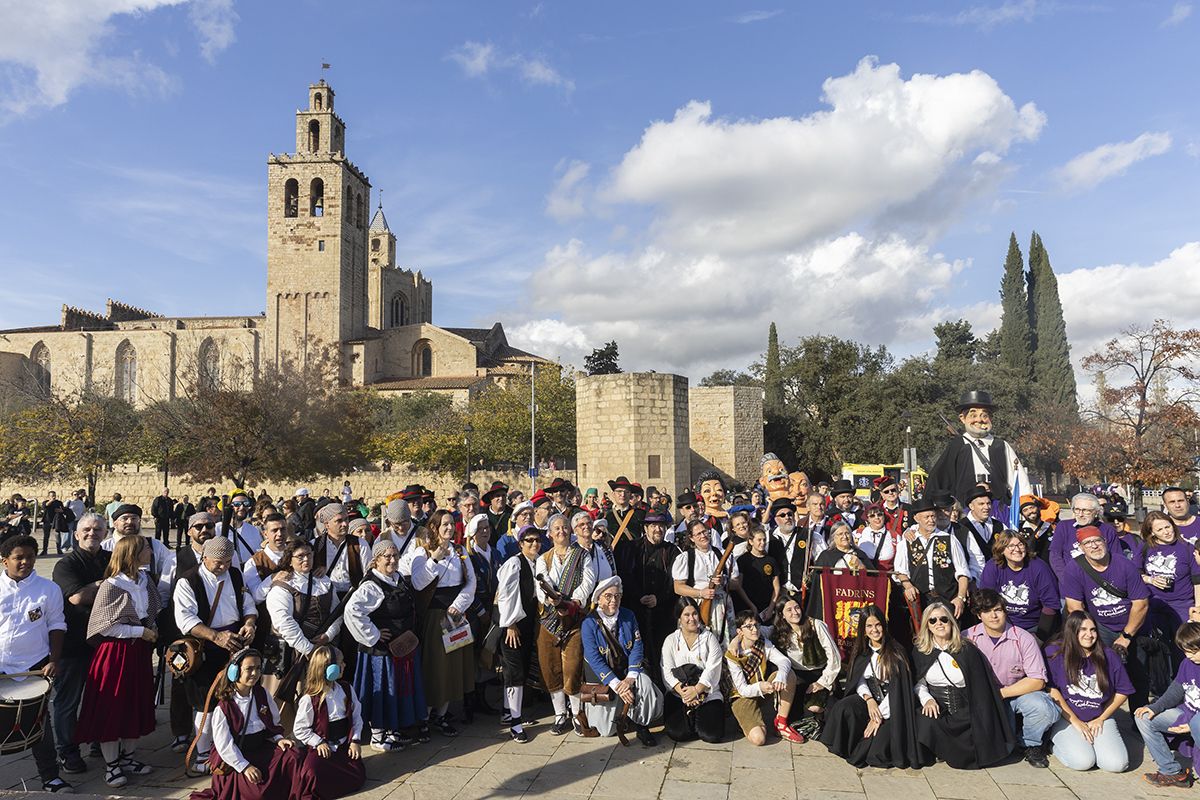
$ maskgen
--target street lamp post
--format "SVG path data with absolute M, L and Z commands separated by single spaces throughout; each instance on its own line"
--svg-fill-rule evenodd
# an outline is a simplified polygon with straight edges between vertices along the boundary
M 466 482 L 471 483 L 471 470 L 472 466 L 471 457 L 471 434 L 475 431 L 469 421 L 464 428 L 466 452 Z

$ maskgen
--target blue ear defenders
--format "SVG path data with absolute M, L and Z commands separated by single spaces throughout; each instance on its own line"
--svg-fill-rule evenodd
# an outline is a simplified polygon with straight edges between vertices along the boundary
M 336 681 L 341 677 L 342 671 L 340 665 L 336 663 L 330 663 L 325 669 L 325 676 L 328 681 Z
M 226 676 L 230 683 L 236 683 L 240 675 L 240 663 L 231 661 L 226 670 Z

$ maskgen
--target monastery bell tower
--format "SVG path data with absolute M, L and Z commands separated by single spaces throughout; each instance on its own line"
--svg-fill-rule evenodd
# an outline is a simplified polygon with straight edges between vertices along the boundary
M 298 366 L 307 362 L 321 345 L 335 345 L 345 378 L 347 365 L 342 355 L 345 343 L 363 338 L 367 328 L 367 215 L 370 199 L 370 180 L 345 157 L 345 123 L 334 111 L 334 90 L 323 81 L 309 86 L 307 109 L 296 111 L 296 152 L 268 157 L 268 247 L 265 357 L 276 365 L 293 358 Z

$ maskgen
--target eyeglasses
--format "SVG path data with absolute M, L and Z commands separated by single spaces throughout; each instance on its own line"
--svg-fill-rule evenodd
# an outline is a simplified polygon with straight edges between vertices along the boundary
M 741 626 L 740 625 L 740 629 L 745 630 L 757 630 L 757 623 L 750 622 Z
M 1091 507 L 1072 507 L 1072 511 L 1077 514 L 1082 513 L 1098 513 L 1099 509 Z
M 952 621 L 949 617 L 945 616 L 938 616 L 934 617 L 929 617 L 929 624 L 948 624 Z
M 1025 543 L 1021 541 L 1014 541 L 1007 544 L 1004 549 L 1018 549 L 1022 550 L 1026 549 Z
M 314 554 L 310 551 L 305 551 L 303 552 L 295 552 L 291 555 L 293 560 L 311 560 Z

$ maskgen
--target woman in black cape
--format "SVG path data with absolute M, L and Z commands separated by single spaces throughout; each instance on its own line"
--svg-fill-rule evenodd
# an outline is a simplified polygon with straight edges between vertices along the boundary
M 822 569 L 847 569 L 854 570 L 863 569 L 874 570 L 878 568 L 875 561 L 854 544 L 852 531 L 845 522 L 836 522 L 829 532 L 830 544 L 815 560 L 813 566 Z M 815 619 L 824 619 L 823 608 L 823 595 L 819 571 L 814 571 L 810 590 L 807 615 Z
M 872 604 L 861 609 L 854 645 L 850 655 L 850 669 L 847 684 L 847 694 L 826 712 L 826 723 L 820 739 L 830 752 L 844 758 L 855 767 L 916 768 L 922 766 L 916 734 L 915 703 L 911 671 L 904 651 L 888 632 L 885 613 Z
M 931 764 L 939 758 L 955 769 L 978 769 L 998 763 L 1007 757 L 1014 747 L 1014 738 L 1005 704 L 1000 695 L 989 665 L 976 647 L 962 638 L 952 610 L 944 603 L 934 602 L 925 609 L 913 654 L 914 674 L 917 680 L 916 688 L 921 711 L 917 719 L 917 736 L 925 763 Z

